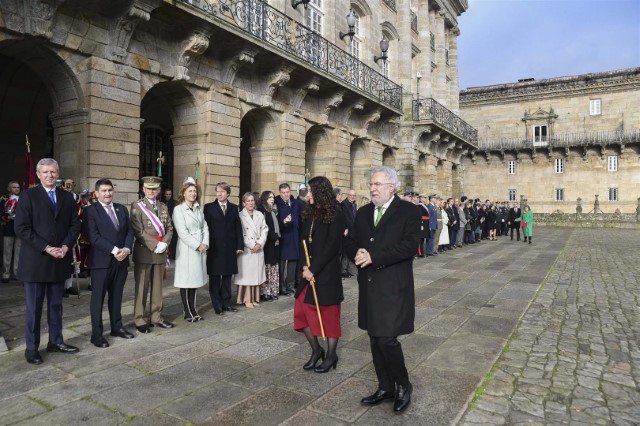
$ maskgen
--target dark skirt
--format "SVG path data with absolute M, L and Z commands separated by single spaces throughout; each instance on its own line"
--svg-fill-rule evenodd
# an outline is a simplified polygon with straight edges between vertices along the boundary
M 294 329 L 299 332 L 302 332 L 304 328 L 309 327 L 314 336 L 322 336 L 319 320 L 315 304 L 309 304 L 304 302 L 307 290 L 311 291 L 310 285 L 306 285 L 295 300 L 294 307 Z M 326 337 L 337 338 L 341 337 L 341 327 L 340 320 L 341 304 L 333 305 L 319 305 Z

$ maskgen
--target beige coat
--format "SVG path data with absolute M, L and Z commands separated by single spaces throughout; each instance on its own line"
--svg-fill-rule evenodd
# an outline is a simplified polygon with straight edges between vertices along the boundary
M 159 241 L 152 237 L 159 235 L 147 215 L 143 212 L 138 204 L 141 200 L 132 203 L 130 218 L 131 218 L 131 224 L 135 234 L 135 242 L 133 250 L 133 260 L 135 263 L 148 264 L 165 264 L 167 256 L 167 251 L 159 254 L 153 253 Z M 169 245 L 173 234 L 173 229 L 167 206 L 163 203 L 158 201 L 156 205 L 158 210 L 158 216 L 165 229 L 165 234 L 162 241 Z M 142 199 L 148 209 L 153 212 L 152 206 L 146 198 Z
M 186 203 L 179 204 L 174 208 L 173 215 L 173 222 L 178 239 L 175 261 L 175 271 L 174 286 L 181 288 L 197 288 L 201 287 L 207 283 L 208 278 L 206 266 L 206 253 L 200 253 L 197 248 L 202 244 L 209 245 L 209 230 L 200 205 L 196 202 L 191 210 L 187 207 Z
M 259 285 L 266 281 L 264 254 L 262 249 L 255 254 L 250 251 L 258 242 L 263 248 L 267 240 L 268 228 L 264 216 L 261 212 L 254 210 L 252 218 L 244 208 L 240 213 L 240 218 L 242 227 L 244 244 L 244 252 L 238 256 L 238 274 L 235 275 L 235 285 L 252 286 Z

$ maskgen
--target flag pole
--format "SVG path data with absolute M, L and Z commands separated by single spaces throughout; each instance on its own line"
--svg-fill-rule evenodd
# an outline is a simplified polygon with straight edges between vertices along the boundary
M 311 278 L 310 285 L 312 289 L 314 297 L 316 308 L 317 313 L 320 325 L 322 337 L 326 342 L 326 337 L 325 333 L 321 314 L 318 301 L 315 285 L 315 278 Z M 305 253 L 306 259 L 307 267 L 310 267 L 310 258 L 308 252 L 307 246 L 305 240 L 303 240 L 303 245 Z

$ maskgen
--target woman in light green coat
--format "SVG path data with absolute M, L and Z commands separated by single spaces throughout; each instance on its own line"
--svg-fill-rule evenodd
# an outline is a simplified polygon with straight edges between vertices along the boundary
M 528 205 L 524 207 L 522 215 L 515 221 L 523 221 L 527 223 L 527 226 L 523 229 L 524 239 L 525 244 L 528 238 L 529 245 L 531 243 L 532 236 L 533 216 L 533 212 Z

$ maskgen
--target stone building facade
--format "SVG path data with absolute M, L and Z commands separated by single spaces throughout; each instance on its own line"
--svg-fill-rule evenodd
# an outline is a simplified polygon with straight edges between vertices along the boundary
M 279 183 L 288 182 L 293 186 L 304 181 L 306 173 L 327 175 L 337 187 L 354 187 L 360 195 L 366 195 L 367 170 L 373 165 L 386 164 L 399 168 L 404 189 L 451 189 L 461 186 L 461 158 L 475 148 L 476 131 L 458 116 L 457 17 L 468 8 L 467 0 L 304 0 L 0 0 L 0 64 L 2 151 L 0 170 L 4 182 L 24 176 L 25 134 L 29 138 L 34 159 L 50 155 L 60 161 L 62 176 L 75 178 L 77 189 L 90 188 L 98 178 L 109 177 L 116 183 L 119 202 L 135 200 L 141 175 L 155 174 L 160 166 L 168 187 L 179 188 L 184 176 L 197 174 L 206 201 L 213 199 L 215 182 L 229 181 L 234 199 L 243 191 L 276 190 Z M 381 39 L 390 42 L 385 56 L 380 50 Z M 345 18 L 350 12 L 355 24 L 351 32 Z
M 540 80 L 524 80 L 517 83 L 471 88 L 460 93 L 460 110 L 462 117 L 478 130 L 478 149 L 464 156 L 462 161 L 463 169 L 464 193 L 492 200 L 527 199 L 534 211 L 544 213 L 575 213 L 577 205 L 581 204 L 584 213 L 596 210 L 606 213 L 635 214 L 640 199 L 640 68 Z

